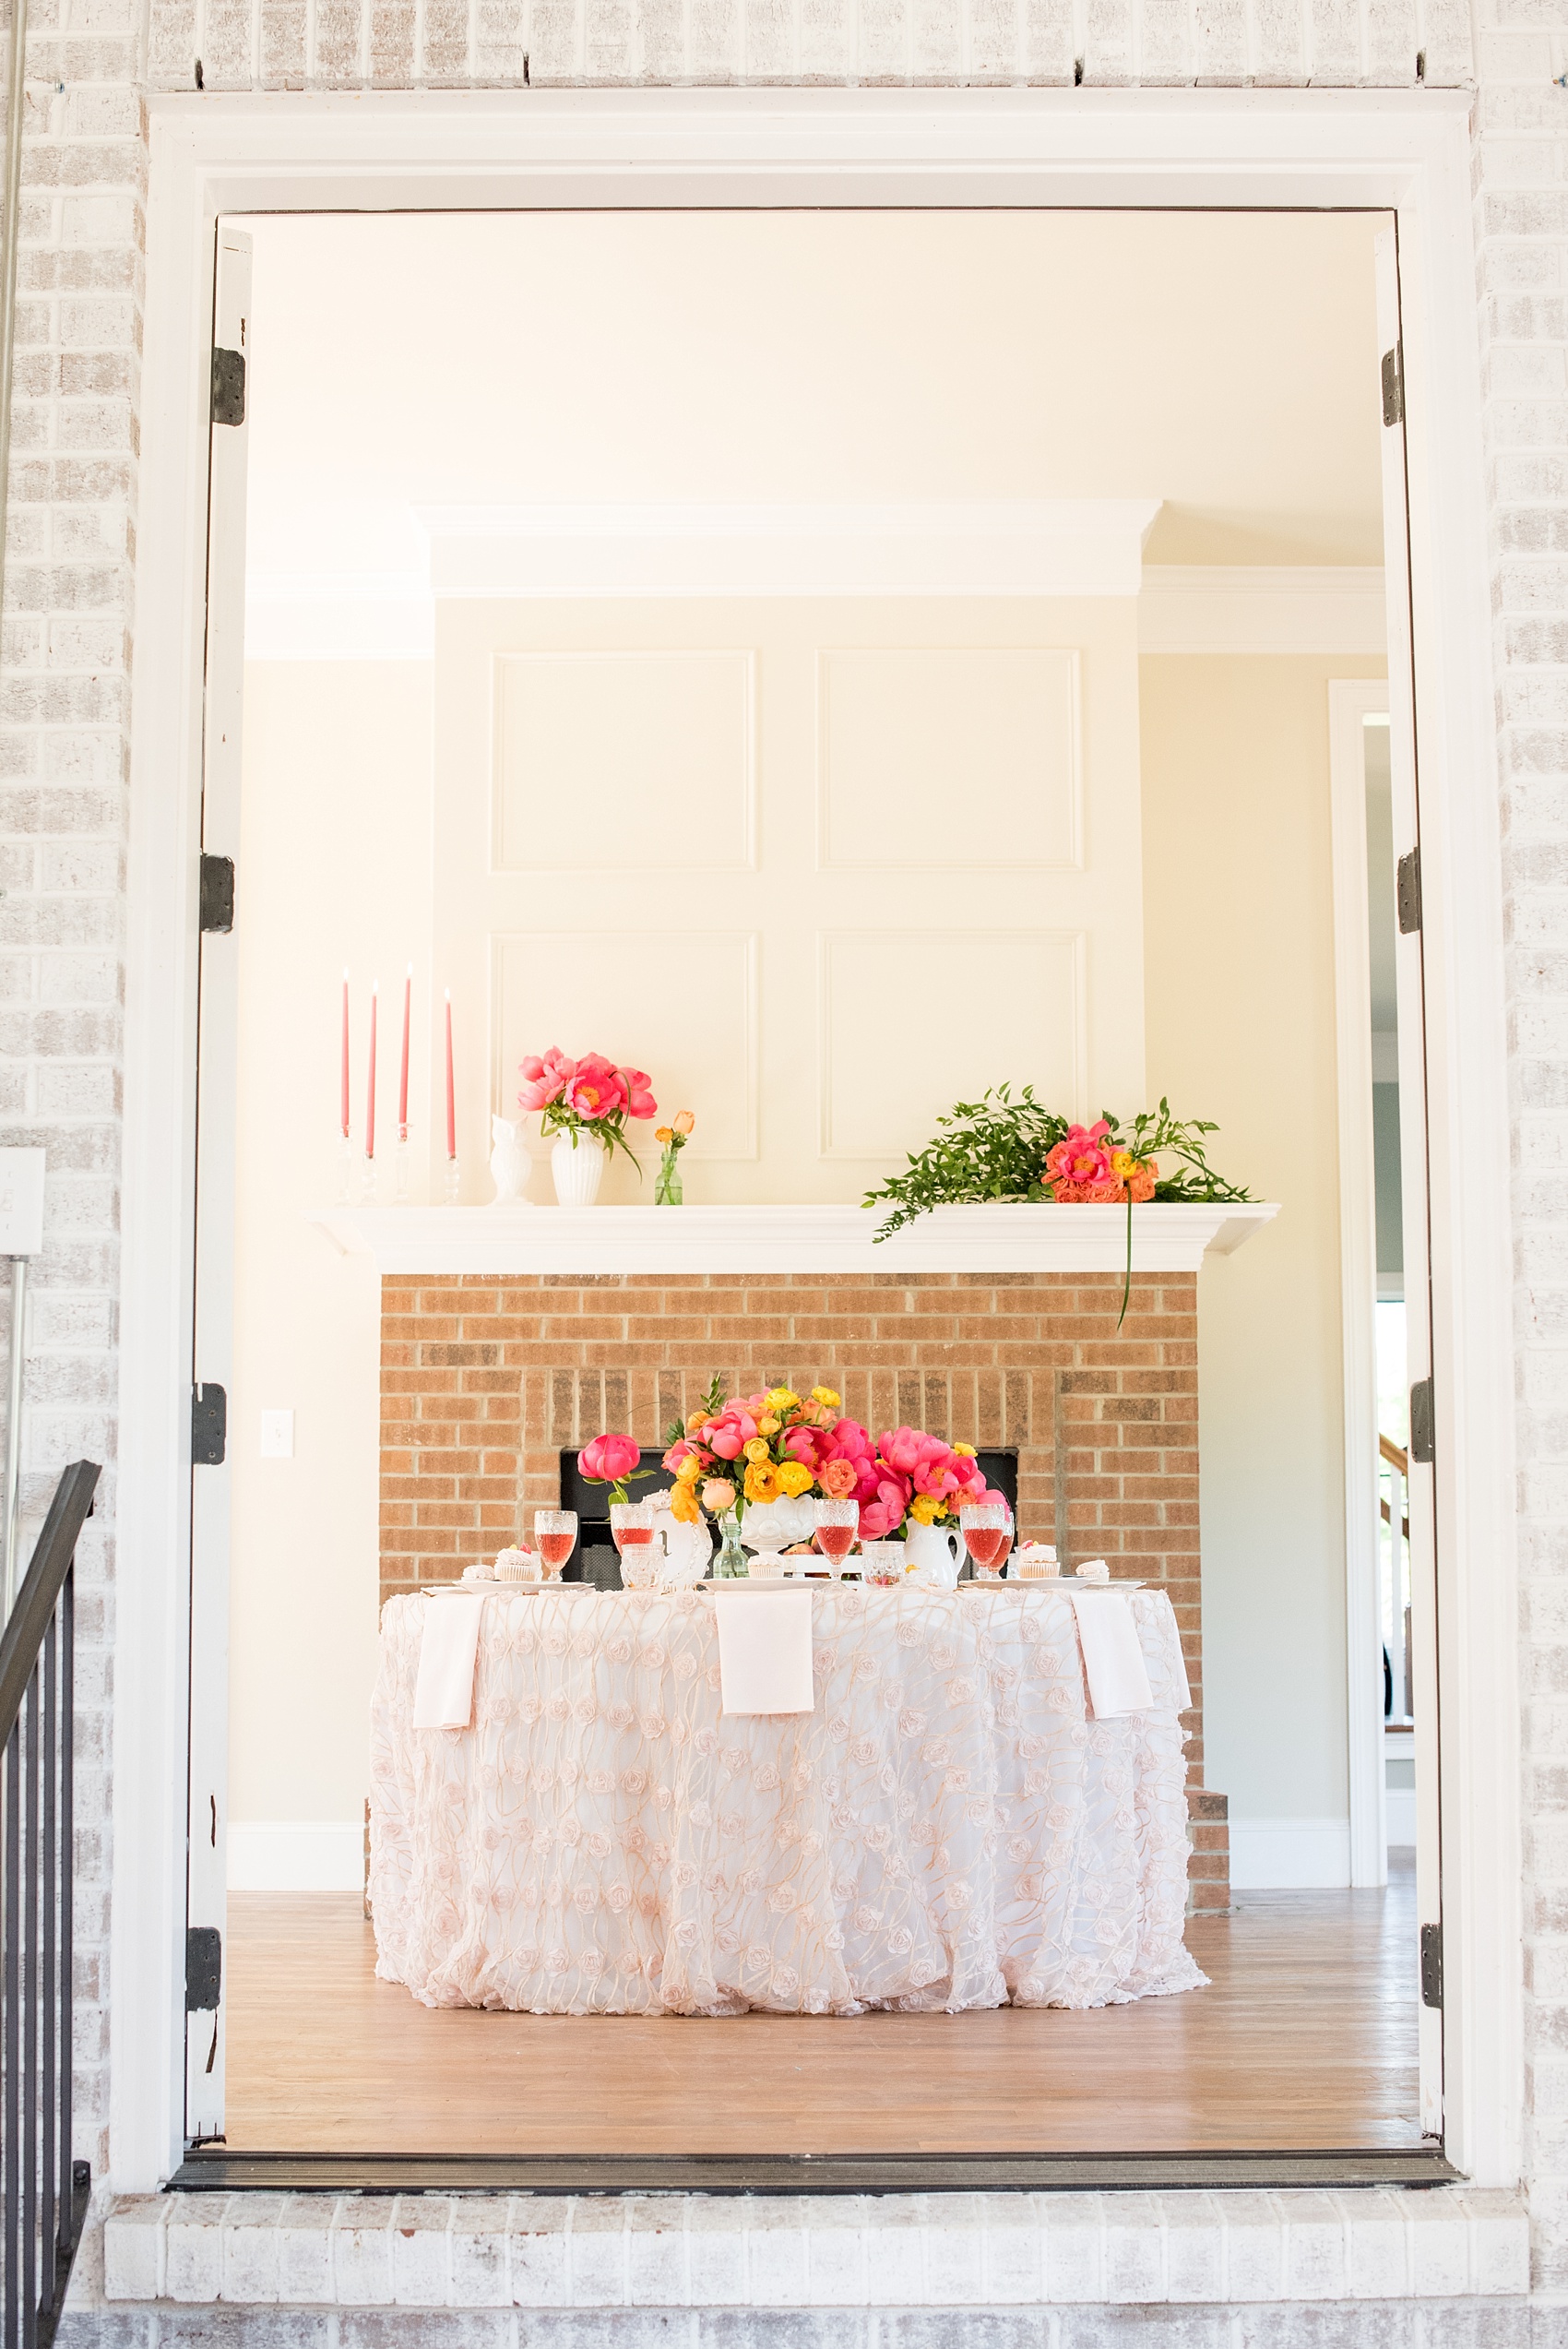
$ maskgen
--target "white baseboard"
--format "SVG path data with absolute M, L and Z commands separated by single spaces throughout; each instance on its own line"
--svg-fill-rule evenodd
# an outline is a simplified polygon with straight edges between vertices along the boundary
M 1331 1818 L 1236 1819 L 1229 1820 L 1230 1882 L 1234 1890 L 1292 1889 L 1327 1889 L 1349 1886 L 1349 1820 Z
M 228 1885 L 233 1890 L 360 1890 L 363 1878 L 363 1830 L 362 1822 L 272 1821 L 232 1823 L 227 1835 Z
M 1414 1787 L 1387 1789 L 1385 1795 L 1386 1814 L 1386 1842 L 1389 1847 L 1413 1846 L 1416 1842 L 1416 1792 Z

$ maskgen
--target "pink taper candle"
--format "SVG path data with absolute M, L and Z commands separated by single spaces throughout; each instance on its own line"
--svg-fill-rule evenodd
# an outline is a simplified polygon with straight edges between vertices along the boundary
M 400 1142 L 406 1142 L 408 1136 L 408 1103 L 412 967 L 410 963 L 406 973 L 398 1105 L 398 1138 Z
M 345 1141 L 349 1140 L 350 1127 L 350 1013 L 349 972 L 345 968 L 343 975 L 341 1044 L 340 1120 L 342 1136 Z
M 375 1128 L 375 1098 L 378 982 L 373 984 L 370 1021 L 369 1061 L 367 1094 L 365 1155 L 367 1159 L 374 1159 Z
M 448 1160 L 456 1158 L 456 1126 L 451 998 L 449 988 L 445 993 L 445 1062 L 446 1099 L 446 1140 Z

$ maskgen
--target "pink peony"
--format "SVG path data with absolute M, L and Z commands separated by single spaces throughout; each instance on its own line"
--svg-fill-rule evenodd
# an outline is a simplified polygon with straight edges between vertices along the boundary
M 564 1106 L 588 1122 L 624 1113 L 627 1105 L 626 1090 L 619 1072 L 600 1055 L 589 1054 L 577 1063 L 564 1088 Z
M 846 1498 L 856 1493 L 858 1479 L 856 1469 L 849 1460 L 837 1459 L 825 1461 L 817 1471 L 817 1480 L 824 1494 L 833 1498 Z
M 647 1073 L 624 1067 L 615 1071 L 624 1090 L 628 1114 L 633 1117 L 645 1119 L 656 1115 L 658 1104 L 648 1089 L 650 1080 Z
M 557 1047 L 552 1047 L 541 1057 L 528 1055 L 519 1064 L 519 1073 L 524 1079 L 517 1095 L 519 1106 L 526 1112 L 540 1111 L 560 1097 L 576 1072 L 576 1064 L 564 1055 Z
M 1075 1196 L 1085 1197 L 1085 1187 L 1108 1183 L 1113 1186 L 1111 1197 L 1116 1196 L 1121 1187 L 1113 1168 L 1109 1122 L 1102 1118 L 1088 1127 L 1074 1124 L 1065 1138 L 1048 1153 L 1045 1171 L 1058 1201 L 1063 1198 L 1064 1186 Z
M 748 1412 L 731 1404 L 715 1419 L 711 1420 L 704 1431 L 705 1441 L 719 1458 L 730 1461 L 738 1459 L 746 1443 L 757 1436 L 756 1422 Z
M 605 1433 L 591 1440 L 578 1454 L 579 1472 L 590 1482 L 617 1483 L 637 1469 L 640 1458 L 639 1446 L 627 1435 Z
M 674 1473 L 687 1458 L 695 1457 L 704 1468 L 712 1465 L 713 1455 L 704 1445 L 687 1438 L 681 1438 L 663 1453 L 661 1465 Z
M 826 1430 L 802 1425 L 790 1429 L 785 1437 L 783 1449 L 786 1457 L 800 1461 L 815 1475 L 828 1454 Z

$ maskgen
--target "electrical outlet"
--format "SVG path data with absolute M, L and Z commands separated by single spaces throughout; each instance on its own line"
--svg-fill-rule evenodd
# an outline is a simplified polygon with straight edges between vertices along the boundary
M 260 1455 L 264 1458 L 292 1458 L 294 1449 L 294 1414 L 291 1409 L 262 1411 Z

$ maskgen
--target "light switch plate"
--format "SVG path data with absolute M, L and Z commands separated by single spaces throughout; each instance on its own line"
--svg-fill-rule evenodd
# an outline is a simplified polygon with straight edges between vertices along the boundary
M 261 1414 L 261 1457 L 266 1458 L 292 1458 L 294 1449 L 294 1414 L 291 1409 L 264 1410 Z

